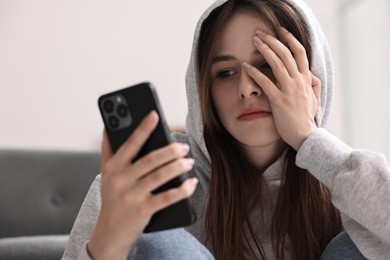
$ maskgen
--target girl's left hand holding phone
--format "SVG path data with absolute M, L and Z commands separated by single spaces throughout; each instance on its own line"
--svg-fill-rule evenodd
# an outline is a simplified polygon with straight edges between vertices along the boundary
M 320 101 L 320 93 L 321 83 L 319 79 L 311 73 L 305 49 L 299 41 L 289 32 L 285 29 L 281 27 L 281 31 L 287 46 L 273 36 L 262 31 L 258 30 L 253 40 L 256 48 L 263 56 L 271 68 L 277 82 L 274 82 L 256 68 L 246 63 L 242 64 L 246 71 L 262 89 L 269 99 L 275 124 L 277 129 L 283 140 L 297 150 L 311 133 L 313 133 L 316 129 L 315 115 L 318 109 Z

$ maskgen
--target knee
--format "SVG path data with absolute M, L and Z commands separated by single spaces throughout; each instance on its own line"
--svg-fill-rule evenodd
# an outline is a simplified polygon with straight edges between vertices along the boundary
M 211 253 L 193 236 L 182 228 L 151 233 L 142 235 L 132 248 L 129 255 L 131 259 L 156 259 L 160 260 L 165 259 L 213 259 Z
M 360 260 L 366 259 L 360 252 L 347 233 L 347 232 L 343 231 L 331 240 L 323 252 L 320 260 L 340 259 L 349 260 L 347 259 Z

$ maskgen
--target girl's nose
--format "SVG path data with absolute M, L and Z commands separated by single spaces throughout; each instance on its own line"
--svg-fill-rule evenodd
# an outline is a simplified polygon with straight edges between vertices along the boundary
M 245 72 L 243 71 L 241 74 L 239 85 L 239 95 L 241 99 L 250 97 L 259 96 L 262 94 L 262 90 L 258 84 Z

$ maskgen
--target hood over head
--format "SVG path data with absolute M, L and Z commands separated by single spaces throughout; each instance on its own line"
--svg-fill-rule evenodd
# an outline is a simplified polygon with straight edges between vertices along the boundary
M 330 51 L 326 38 L 316 18 L 307 5 L 301 0 L 284 0 L 293 6 L 300 13 L 308 28 L 310 41 L 312 48 L 311 59 L 310 63 L 312 73 L 318 77 L 321 81 L 321 103 L 316 115 L 316 122 L 319 127 L 325 127 L 329 117 L 330 113 L 334 89 L 334 74 Z M 209 16 L 212 11 L 229 0 L 217 0 L 203 13 L 197 24 L 195 31 L 190 61 L 186 75 L 186 86 L 188 105 L 188 112 L 186 122 L 186 126 L 189 136 L 189 140 L 192 150 L 198 150 L 210 161 L 208 152 L 204 141 L 203 132 L 203 127 L 202 112 L 200 104 L 200 99 L 198 91 L 197 66 L 197 52 L 199 39 L 202 23 Z

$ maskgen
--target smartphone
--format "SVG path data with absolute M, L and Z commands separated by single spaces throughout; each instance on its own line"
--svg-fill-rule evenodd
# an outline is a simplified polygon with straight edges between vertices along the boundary
M 150 111 L 155 110 L 159 116 L 159 122 L 156 128 L 132 162 L 134 162 L 155 149 L 161 148 L 171 143 L 170 132 L 167 126 L 156 91 L 152 84 L 148 82 L 138 84 L 100 96 L 98 100 L 98 105 L 106 130 L 111 149 L 115 153 L 119 148 L 128 138 L 144 118 Z M 146 233 L 190 225 L 195 221 L 196 217 L 189 199 L 185 199 L 181 201 L 157 212 L 152 216 L 151 220 L 144 230 L 145 234 Z M 173 179 L 152 192 L 154 194 L 164 191 L 168 189 L 180 186 L 185 177 L 181 176 Z

